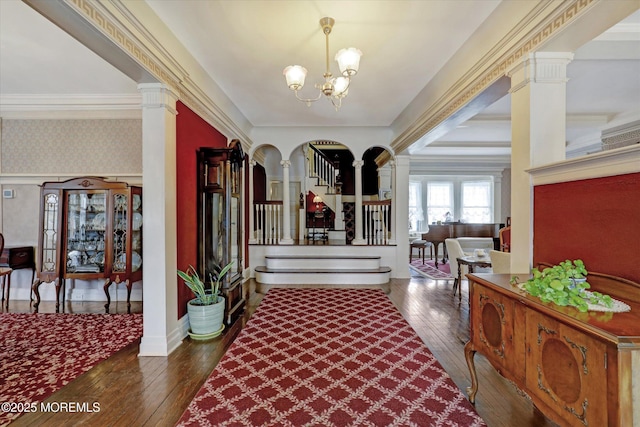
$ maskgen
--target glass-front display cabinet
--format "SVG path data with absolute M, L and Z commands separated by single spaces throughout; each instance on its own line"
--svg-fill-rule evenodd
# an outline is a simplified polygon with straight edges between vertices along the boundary
M 230 326 L 244 310 L 245 300 L 242 290 L 243 261 L 242 256 L 242 228 L 243 212 L 242 205 L 243 171 L 244 155 L 239 141 L 233 140 L 228 148 L 200 148 L 197 153 L 198 169 L 198 269 L 201 276 L 209 280 L 211 272 L 215 276 L 222 268 L 231 263 L 234 265 L 222 281 L 222 292 L 225 299 L 225 323 Z
M 60 292 L 62 288 L 62 302 L 65 300 L 65 280 L 101 280 L 107 300 L 105 310 L 108 314 L 111 301 L 109 290 L 111 284 L 125 283 L 127 290 L 127 308 L 130 313 L 130 297 L 133 283 L 142 279 L 142 189 L 122 182 L 113 182 L 97 177 L 80 177 L 61 182 L 45 182 L 41 188 L 39 245 L 37 257 L 38 261 L 37 278 L 33 285 L 36 300 L 33 306 L 37 312 L 40 301 L 39 286 L 43 283 L 54 282 L 56 289 L 56 312 L 60 311 Z

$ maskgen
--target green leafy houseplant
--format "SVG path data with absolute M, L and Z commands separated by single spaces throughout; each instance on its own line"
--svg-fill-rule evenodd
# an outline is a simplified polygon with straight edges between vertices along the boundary
M 210 305 L 218 303 L 218 297 L 220 292 L 221 284 L 220 282 L 232 267 L 233 261 L 225 266 L 215 275 L 209 272 L 209 276 L 211 284 L 211 290 L 208 290 L 204 281 L 200 277 L 198 273 L 193 266 L 190 265 L 186 271 L 177 271 L 178 275 L 195 295 L 197 305 Z
M 585 279 L 588 273 L 582 260 L 578 260 L 573 261 L 567 260 L 555 266 L 545 268 L 541 271 L 537 269 L 532 269 L 533 277 L 523 284 L 524 289 L 532 295 L 539 298 L 544 302 L 552 302 L 560 306 L 574 306 L 581 312 L 586 312 L 588 309 L 588 304 L 599 304 L 611 308 L 613 305 L 613 301 L 610 296 L 593 291 L 585 291 L 591 287 Z

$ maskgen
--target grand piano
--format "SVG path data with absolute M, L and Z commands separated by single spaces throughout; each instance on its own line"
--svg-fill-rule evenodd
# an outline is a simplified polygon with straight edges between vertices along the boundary
M 495 250 L 499 248 L 499 230 L 505 225 L 497 223 L 483 223 L 477 224 L 456 222 L 454 223 L 434 224 L 430 225 L 427 233 L 423 233 L 421 239 L 431 243 L 435 249 L 435 266 L 438 267 L 438 254 L 439 246 L 442 242 L 443 250 L 443 256 L 442 261 L 443 265 L 446 261 L 446 248 L 444 244 L 446 238 L 471 237 L 484 237 L 493 238 Z

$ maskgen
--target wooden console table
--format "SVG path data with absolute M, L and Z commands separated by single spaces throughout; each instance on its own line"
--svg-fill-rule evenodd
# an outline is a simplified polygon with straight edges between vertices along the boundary
M 550 419 L 563 426 L 640 426 L 640 388 L 637 383 L 640 370 L 640 284 L 603 274 L 589 273 L 588 280 L 593 289 L 605 293 L 630 305 L 632 311 L 623 313 L 581 312 L 572 307 L 561 307 L 551 303 L 544 303 L 509 283 L 511 274 L 469 274 L 470 288 L 470 340 L 465 347 L 465 354 L 473 383 L 468 389 L 469 399 L 473 404 L 478 387 L 478 379 L 475 371 L 474 356 L 476 352 L 482 353 L 498 372 L 531 397 L 533 403 Z M 523 281 L 530 276 L 523 273 L 520 277 Z

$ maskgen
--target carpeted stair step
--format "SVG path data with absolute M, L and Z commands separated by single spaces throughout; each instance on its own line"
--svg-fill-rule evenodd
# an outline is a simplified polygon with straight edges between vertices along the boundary
M 375 268 L 364 268 L 360 269 L 356 268 L 346 269 L 324 268 L 293 268 L 287 269 L 281 268 L 275 269 L 271 269 L 265 266 L 257 266 L 255 269 L 255 277 L 257 282 L 265 284 L 384 284 L 389 283 L 391 268 L 382 266 Z
M 271 271 L 278 270 L 298 270 L 311 271 L 334 270 L 352 270 L 361 271 L 374 270 L 380 267 L 380 256 L 347 256 L 340 257 L 328 255 L 266 255 L 265 260 L 266 268 Z

